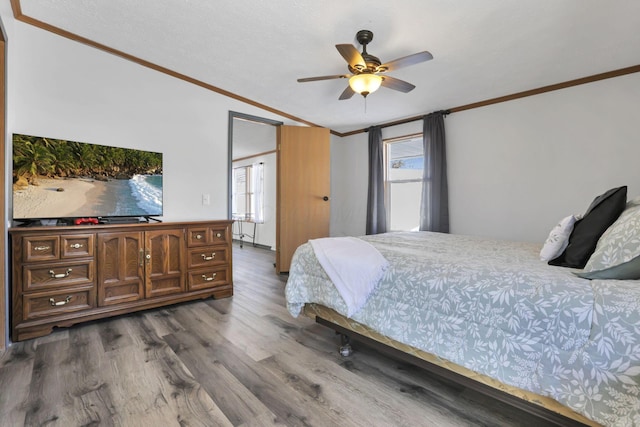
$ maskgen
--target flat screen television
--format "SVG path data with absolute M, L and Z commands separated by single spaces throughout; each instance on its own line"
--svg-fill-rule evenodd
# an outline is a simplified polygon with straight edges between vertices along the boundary
M 20 134 L 13 134 L 13 220 L 20 221 L 89 218 L 155 217 L 163 215 L 163 160 L 162 153 Z

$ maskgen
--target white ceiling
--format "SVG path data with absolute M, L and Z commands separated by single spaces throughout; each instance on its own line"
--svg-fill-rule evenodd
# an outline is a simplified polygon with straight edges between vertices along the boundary
M 240 1 L 178 0 L 20 0 L 23 14 L 107 46 L 186 75 L 240 96 L 338 132 L 344 132 L 484 100 L 640 64 L 640 0 L 385 0 L 244 0 Z M 362 28 L 373 31 L 375 36 L 367 51 L 385 62 L 424 50 L 433 53 L 433 60 L 389 73 L 417 86 L 412 92 L 405 94 L 384 88 L 364 99 L 357 95 L 346 101 L 337 100 L 347 83 L 344 79 L 297 83 L 296 78 L 347 73 L 346 63 L 335 48 L 335 44 L 355 42 L 355 33 Z

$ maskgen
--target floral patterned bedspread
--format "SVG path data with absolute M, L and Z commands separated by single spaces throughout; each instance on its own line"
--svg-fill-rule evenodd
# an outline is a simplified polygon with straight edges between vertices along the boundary
M 424 232 L 401 232 L 361 237 L 376 247 L 391 265 L 363 308 L 351 318 L 393 339 L 429 352 L 505 383 L 551 397 L 591 419 L 605 425 L 640 426 L 640 281 L 587 280 L 576 277 L 571 269 L 550 266 L 539 260 L 540 245 L 483 239 L 476 237 Z M 346 306 L 315 257 L 309 243 L 299 247 L 294 255 L 286 288 L 287 307 L 293 316 L 299 315 L 305 303 L 318 303 L 345 314 Z

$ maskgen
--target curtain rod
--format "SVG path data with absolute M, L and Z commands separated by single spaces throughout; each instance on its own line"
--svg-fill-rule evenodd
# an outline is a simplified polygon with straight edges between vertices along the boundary
M 640 65 L 636 65 L 628 67 L 594 75 L 576 79 L 525 91 L 460 106 L 440 111 L 449 114 L 486 106 L 531 96 L 575 86 L 634 73 L 640 72 Z M 411 117 L 378 125 L 382 128 L 390 127 L 417 121 L 422 120 L 425 115 Z M 367 129 L 360 129 L 340 134 L 339 136 L 344 137 L 367 132 Z
M 428 114 L 400 120 L 399 121 L 391 122 L 381 125 L 379 125 L 380 128 L 384 128 L 415 121 L 422 120 L 426 116 L 432 114 L 441 113 L 445 117 L 450 114 L 451 114 L 451 110 L 440 110 Z M 368 133 L 369 127 L 360 131 L 355 131 L 351 133 L 345 134 L 343 135 L 350 135 L 356 133 L 361 133 L 361 131 Z

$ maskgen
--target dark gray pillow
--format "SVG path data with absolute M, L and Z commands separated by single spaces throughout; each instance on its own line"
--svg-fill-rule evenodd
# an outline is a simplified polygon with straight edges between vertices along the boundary
M 621 186 L 610 190 L 595 198 L 582 218 L 575 223 L 574 228 L 569 238 L 569 242 L 566 248 L 562 254 L 548 263 L 551 265 L 583 269 L 589 258 L 595 250 L 598 240 L 610 225 L 611 226 L 624 210 L 626 205 L 627 186 Z
M 629 280 L 633 280 L 640 279 L 640 255 L 626 262 L 602 270 L 587 272 L 574 272 L 574 274 L 582 278 L 589 279 L 606 279 Z

